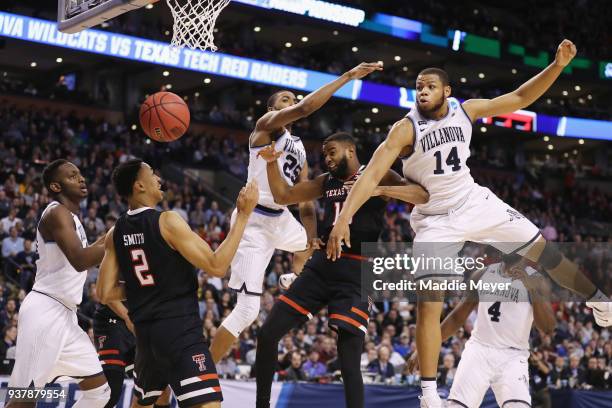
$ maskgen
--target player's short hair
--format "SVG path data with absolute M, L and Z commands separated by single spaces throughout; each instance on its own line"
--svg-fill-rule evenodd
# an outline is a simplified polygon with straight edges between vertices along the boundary
M 274 103 L 275 104 L 277 99 L 281 93 L 286 92 L 288 91 L 286 90 L 281 90 L 274 93 L 268 98 L 267 103 L 267 107 L 270 108 L 274 107 Z
M 134 184 L 138 176 L 138 173 L 144 160 L 135 158 L 128 160 L 118 165 L 113 171 L 111 178 L 116 191 L 121 197 L 126 198 L 130 197 L 132 194 Z
M 424 75 L 437 75 L 441 82 L 442 82 L 443 86 L 446 86 L 450 84 L 449 76 L 448 75 L 446 71 L 440 68 L 432 67 L 428 68 L 426 68 L 420 71 L 417 76 Z
M 501 258 L 505 265 L 508 266 L 512 266 L 514 265 L 523 259 L 524 258 L 520 255 L 516 253 L 511 253 L 509 254 L 502 254 Z
M 57 159 L 48 164 L 43 170 L 42 175 L 42 179 L 45 186 L 51 195 L 57 194 L 50 189 L 50 184 L 57 181 L 57 171 L 62 165 L 70 163 L 67 159 Z
M 324 145 L 330 142 L 338 142 L 345 143 L 349 144 L 353 146 L 356 146 L 356 142 L 352 135 L 346 132 L 338 132 L 329 136 L 323 141 L 323 145 Z

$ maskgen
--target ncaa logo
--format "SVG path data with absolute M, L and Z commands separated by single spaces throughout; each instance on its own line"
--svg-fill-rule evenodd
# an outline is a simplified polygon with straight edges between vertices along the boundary
M 206 365 L 204 364 L 206 360 L 206 358 L 204 354 L 198 354 L 192 356 L 192 360 L 198 365 L 198 369 L 202 372 L 206 370 Z

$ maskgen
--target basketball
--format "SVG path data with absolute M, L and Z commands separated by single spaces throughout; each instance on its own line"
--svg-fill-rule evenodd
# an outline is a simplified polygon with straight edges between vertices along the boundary
M 190 113 L 186 104 L 182 98 L 175 94 L 170 92 L 158 92 L 148 97 L 141 106 L 139 115 L 141 127 L 147 136 L 156 141 L 161 142 L 170 142 L 178 139 L 187 131 L 190 121 Z

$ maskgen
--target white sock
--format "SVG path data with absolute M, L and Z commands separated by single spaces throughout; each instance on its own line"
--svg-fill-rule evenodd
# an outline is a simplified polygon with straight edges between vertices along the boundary
M 431 396 L 437 396 L 437 382 L 434 380 L 425 380 L 421 379 L 421 386 L 422 392 L 424 397 Z
M 610 300 L 601 290 L 597 289 L 597 290 L 593 296 L 589 299 L 587 300 L 590 302 L 609 302 Z

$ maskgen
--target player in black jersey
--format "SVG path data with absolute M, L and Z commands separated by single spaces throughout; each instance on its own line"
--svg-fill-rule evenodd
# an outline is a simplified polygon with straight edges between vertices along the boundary
M 106 236 L 105 251 L 97 286 L 102 304 L 127 299 L 129 317 L 134 325 L 136 337 L 136 354 L 134 372 L 134 393 L 138 399 L 133 407 L 150 406 L 169 384 L 181 407 L 219 407 L 222 396 L 215 366 L 203 337 L 201 320 L 198 312 L 196 267 L 214 276 L 224 276 L 236 251 L 247 221 L 258 200 L 258 191 L 256 183 L 250 183 L 240 191 L 237 201 L 237 219 L 223 243 L 213 252 L 206 242 L 193 232 L 179 214 L 172 211 L 161 212 L 154 209 L 163 198 L 160 179 L 148 165 L 140 160 L 133 159 L 119 165 L 113 172 L 113 183 L 119 195 L 128 199 L 129 211 L 120 218 Z
M 93 319 L 94 343 L 107 380 L 111 390 L 111 396 L 105 408 L 115 408 L 121 396 L 125 377 L 133 371 L 136 346 L 136 340 L 134 334 L 134 327 L 128 315 L 127 305 L 120 301 L 111 301 L 106 305 L 102 304 L 98 305 L 94 314 Z M 171 394 L 167 387 L 155 403 L 154 408 L 170 407 Z
M 366 260 L 361 255 L 361 242 L 376 242 L 381 232 L 386 201 L 381 197 L 373 196 L 355 215 L 351 224 L 352 245 L 339 261 L 331 262 L 322 251 L 315 251 L 305 265 L 303 271 L 285 294 L 280 296 L 258 334 L 256 361 L 257 367 L 257 408 L 269 408 L 271 388 L 275 367 L 278 341 L 292 328 L 308 320 L 327 304 L 329 311 L 329 326 L 338 333 L 338 353 L 344 385 L 347 406 L 351 408 L 363 407 L 363 383 L 360 368 L 360 357 L 369 317 L 369 303 L 361 297 L 361 262 Z M 291 188 L 281 177 L 276 160 L 278 156 L 273 145 L 262 150 L 260 154 L 268 163 L 267 168 L 268 178 L 275 203 L 286 205 L 322 198 L 325 211 L 322 226 L 319 230 L 323 232 L 320 243 L 325 242 L 352 184 L 359 176 L 365 166 L 361 165 L 357 156 L 355 141 L 349 133 L 337 133 L 328 137 L 323 144 L 323 152 L 329 172 L 308 181 L 298 183 Z M 389 170 L 380 185 L 402 186 L 400 198 L 411 203 L 425 203 L 428 198 L 427 192 L 420 186 L 406 183 L 395 171 Z

